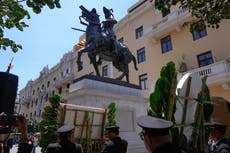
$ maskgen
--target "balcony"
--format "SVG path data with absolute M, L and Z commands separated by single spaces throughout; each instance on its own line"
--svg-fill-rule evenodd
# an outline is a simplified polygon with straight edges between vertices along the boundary
M 144 35 L 149 38 L 150 38 L 155 42 L 162 36 L 174 30 L 179 31 L 180 31 L 180 27 L 183 26 L 184 23 L 192 20 L 193 18 L 190 13 L 188 8 L 184 8 L 177 11 L 173 12 L 169 14 L 160 21 L 155 24 L 152 25 L 148 27 L 144 30 Z
M 27 104 L 31 102 L 32 100 L 32 96 L 28 96 L 26 97 L 21 99 L 21 102 L 25 104 Z
M 222 61 L 216 62 L 212 64 L 189 71 L 188 72 L 194 73 L 198 73 L 201 78 L 205 76 L 208 76 L 207 83 L 208 86 L 215 86 L 220 85 L 226 90 L 230 89 L 230 61 L 228 60 L 224 60 Z M 183 77 L 181 76 L 185 73 L 180 73 L 179 75 L 178 73 L 178 78 Z
M 72 82 L 74 79 L 74 75 L 71 73 L 69 73 L 64 75 L 60 77 L 59 78 L 59 79 L 54 82 L 54 85 L 56 88 L 61 87 L 64 85 L 68 85 L 67 84 Z

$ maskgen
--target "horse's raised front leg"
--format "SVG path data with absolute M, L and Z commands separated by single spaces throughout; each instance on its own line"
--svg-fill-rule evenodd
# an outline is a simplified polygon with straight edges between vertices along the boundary
M 81 57 L 82 53 L 88 52 L 88 50 L 85 46 L 85 48 L 80 49 L 78 52 L 77 64 L 78 68 L 78 72 L 82 70 L 83 68 L 83 62 L 81 61 Z
M 82 64 L 84 63 L 81 61 L 81 56 L 82 52 L 79 51 L 78 53 L 77 64 L 78 68 L 78 72 L 82 70 L 83 68 Z

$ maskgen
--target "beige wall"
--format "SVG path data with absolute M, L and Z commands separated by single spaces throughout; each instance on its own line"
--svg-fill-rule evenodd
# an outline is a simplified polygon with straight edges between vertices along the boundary
M 230 89 L 226 90 L 221 86 L 212 86 L 214 87 L 209 87 L 210 93 L 212 96 L 213 97 L 223 97 L 227 100 L 225 101 L 229 101 L 230 103 L 230 97 L 229 90 Z
M 219 29 L 207 28 L 207 36 L 195 41 L 194 41 L 191 33 L 188 26 L 185 27 L 181 26 L 179 31 L 174 30 L 162 36 L 154 42 L 148 37 L 144 36 L 138 39 L 135 38 L 135 31 L 138 27 L 143 26 L 144 30 L 149 26 L 156 23 L 162 19 L 160 12 L 156 13 L 156 11 L 146 3 L 147 11 L 140 15 L 135 18 L 131 18 L 136 15 L 128 15 L 118 23 L 117 27 L 119 27 L 116 31 L 117 39 L 124 37 L 124 42 L 129 48 L 132 53 L 137 57 L 137 50 L 145 46 L 146 54 L 146 61 L 142 63 L 138 64 L 139 71 L 137 72 L 134 70 L 132 64 L 130 64 L 130 79 L 132 83 L 138 84 L 138 76 L 142 74 L 147 73 L 148 77 L 148 83 L 150 88 L 151 86 L 159 76 L 160 68 L 169 61 L 174 61 L 178 69 L 179 63 L 183 61 L 187 64 L 188 69 L 193 69 L 198 68 L 197 55 L 205 52 L 211 50 L 215 62 L 225 59 L 230 59 L 230 55 L 228 49 L 230 47 L 230 43 L 228 43 L 230 32 L 229 28 L 230 24 L 230 20 L 223 21 Z M 168 35 L 171 35 L 173 50 L 166 53 L 162 54 L 161 49 L 161 44 L 160 39 Z M 146 97 L 151 93 L 150 89 L 146 93 Z M 144 9 L 136 10 L 136 14 L 137 14 Z M 122 21 L 126 21 L 126 24 L 122 23 Z

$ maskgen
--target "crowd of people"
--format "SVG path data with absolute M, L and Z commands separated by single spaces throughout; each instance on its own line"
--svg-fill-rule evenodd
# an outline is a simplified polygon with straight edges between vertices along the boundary
M 137 124 L 142 128 L 142 132 L 140 134 L 141 137 L 144 142 L 146 149 L 151 153 L 192 153 L 192 151 L 179 148 L 174 145 L 170 138 L 169 130 L 173 127 L 173 123 L 170 121 L 165 120 L 149 116 L 142 116 L 137 120 Z M 210 131 L 210 139 L 208 144 L 207 147 L 206 153 L 230 153 L 230 143 L 228 139 L 224 137 L 226 130 L 227 126 L 220 122 L 214 122 L 210 124 L 211 133 Z M 194 151 L 194 153 L 198 153 L 196 152 Z
M 19 117 L 17 119 L 17 127 L 21 133 L 21 137 L 18 144 L 18 152 L 16 153 L 31 153 L 31 152 L 33 148 L 33 143 L 29 138 L 28 140 L 28 135 L 27 130 L 28 132 L 27 122 L 25 117 L 21 115 L 19 115 Z M 10 147 L 5 146 L 7 145 L 2 144 L 0 150 L 1 153 L 8 153 L 10 149 Z M 7 140 L 8 136 L 9 138 L 9 133 L 4 133 L 0 132 L 2 133 L 0 134 L 3 139 Z M 5 130 L 3 129 L 9 128 L 9 125 L 0 125 L 0 130 Z M 6 114 L 2 113 L 0 114 L 0 118 L 4 116 Z M 20 117 L 20 122 L 19 120 Z
M 173 122 L 162 119 L 157 118 L 150 116 L 142 116 L 137 119 L 137 125 L 143 128 L 139 135 L 144 142 L 146 149 L 149 153 L 188 153 L 188 151 L 176 147 L 171 140 L 170 135 L 170 130 L 173 126 Z M 67 124 L 60 127 L 57 131 L 59 137 L 58 142 L 54 143 L 50 143 L 45 150 L 45 153 L 83 153 L 83 150 L 80 144 L 75 144 L 72 140 L 74 133 L 74 125 Z M 226 130 L 227 126 L 219 122 L 213 122 L 210 126 L 210 138 L 207 146 L 206 153 L 230 153 L 230 143 L 228 139 L 224 137 Z M 111 126 L 106 128 L 106 134 L 109 140 L 104 143 L 101 153 L 128 153 L 128 142 L 119 136 L 119 126 Z M 21 120 L 17 122 L 17 127 L 21 133 L 21 138 L 18 144 L 18 153 L 36 153 L 36 148 L 38 140 L 33 134 L 27 134 L 27 122 L 24 116 L 20 116 Z M 13 143 L 12 139 L 10 140 L 6 135 L 5 139 L 7 144 L 1 143 L 0 152 L 3 153 L 9 153 Z M 0 130 L 7 128 L 1 125 L 0 124 Z M 0 118 L 5 114 L 1 113 Z

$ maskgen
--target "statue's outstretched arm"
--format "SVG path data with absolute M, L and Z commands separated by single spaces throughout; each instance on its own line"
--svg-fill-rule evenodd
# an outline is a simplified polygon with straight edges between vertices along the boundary
M 87 26 L 89 25 L 81 20 L 82 16 L 79 16 L 80 23 L 86 26 Z

